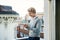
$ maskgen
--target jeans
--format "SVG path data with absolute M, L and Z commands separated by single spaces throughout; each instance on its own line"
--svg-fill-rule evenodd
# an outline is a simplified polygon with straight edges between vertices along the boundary
M 27 39 L 18 39 L 21 40 L 29 40 Z
M 40 40 L 40 37 L 29 37 L 28 40 Z

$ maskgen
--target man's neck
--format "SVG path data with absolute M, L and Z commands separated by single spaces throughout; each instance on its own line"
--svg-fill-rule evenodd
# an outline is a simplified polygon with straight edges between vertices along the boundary
M 33 18 L 37 16 L 31 16 Z
M 34 19 L 37 17 L 35 16 L 34 17 L 30 17 Z

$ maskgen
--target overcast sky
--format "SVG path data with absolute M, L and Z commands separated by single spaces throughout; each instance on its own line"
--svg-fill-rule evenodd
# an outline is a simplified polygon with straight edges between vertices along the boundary
M 12 6 L 12 9 L 19 13 L 21 18 L 21 16 L 25 16 L 26 13 L 28 13 L 27 10 L 28 8 L 33 7 L 35 8 L 37 12 L 44 12 L 44 0 L 0 0 L 0 4 L 3 5 Z

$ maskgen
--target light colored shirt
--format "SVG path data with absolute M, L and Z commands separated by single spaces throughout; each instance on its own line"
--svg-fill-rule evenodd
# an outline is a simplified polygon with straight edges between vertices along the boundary
M 28 23 L 29 27 L 29 37 L 40 37 L 40 28 L 42 24 L 41 18 L 40 20 L 38 17 L 33 17 L 35 18 L 31 18 L 29 24 Z M 36 26 L 36 28 L 34 28 L 35 24 L 38 20 L 38 22 Z

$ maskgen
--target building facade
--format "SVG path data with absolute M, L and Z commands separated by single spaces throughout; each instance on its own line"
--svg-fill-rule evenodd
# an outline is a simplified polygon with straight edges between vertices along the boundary
M 0 40 L 17 40 L 15 39 L 15 36 L 14 36 L 15 34 L 14 34 L 14 29 L 16 26 L 17 25 L 17 22 L 16 21 L 19 16 L 19 14 L 11 9 L 10 9 L 10 6 L 2 6 L 0 10 Z M 10 9 L 10 10 L 9 9 Z

